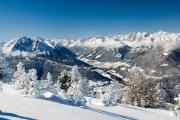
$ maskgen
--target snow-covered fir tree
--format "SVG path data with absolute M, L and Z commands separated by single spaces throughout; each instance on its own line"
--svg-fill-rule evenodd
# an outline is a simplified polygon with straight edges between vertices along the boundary
M 29 85 L 29 89 L 28 94 L 33 96 L 37 98 L 40 96 L 39 85 L 39 80 L 37 78 L 37 70 L 35 69 L 30 69 L 28 73 L 28 77 L 30 78 Z
M 52 76 L 50 72 L 48 72 L 47 75 L 46 80 L 43 80 L 43 86 L 41 87 L 44 91 L 48 91 L 54 93 L 54 94 L 57 93 L 57 90 L 55 89 L 56 85 L 53 85 L 53 83 Z
M 79 81 L 79 78 L 82 78 L 82 76 L 80 72 L 79 71 L 77 66 L 75 66 L 72 68 L 71 75 L 71 81 Z
M 77 66 L 76 66 L 72 68 L 72 74 L 71 81 L 72 79 L 71 83 L 72 82 L 70 87 L 67 92 L 67 96 L 70 101 L 75 105 L 83 104 L 85 101 L 85 95 L 87 95 L 89 88 L 89 83 L 87 79 L 83 77 L 82 76 L 79 71 Z
M 30 78 L 31 80 L 30 75 L 29 73 L 26 73 L 24 84 L 24 87 L 22 91 L 22 94 L 28 95 L 30 91 L 29 92 L 30 86 Z
M 24 88 L 26 85 L 26 75 L 27 75 L 25 71 L 25 68 L 23 67 L 23 63 L 19 62 L 16 67 L 16 70 L 13 75 L 13 80 L 15 89 L 24 89 Z
M 175 107 L 174 108 L 174 115 L 178 117 L 180 117 L 180 95 L 179 93 L 178 97 L 177 97 L 174 99 L 176 103 Z
M 104 103 L 105 106 L 113 105 L 117 105 L 118 101 L 120 101 L 121 97 L 120 95 L 121 93 L 120 92 L 121 88 L 120 90 L 120 85 L 117 81 L 113 80 L 111 84 L 106 88 L 105 92 L 102 96 L 102 98 L 101 98 L 103 103 Z
M 161 81 L 161 79 L 159 83 L 157 83 L 157 85 L 155 87 L 156 92 L 154 94 L 156 98 L 155 104 L 157 104 L 157 107 L 163 108 L 161 107 L 166 107 L 165 103 L 167 102 L 164 100 L 169 98 L 169 97 L 165 89 L 164 88 L 166 87 L 163 87 L 163 83 Z
M 52 77 L 50 72 L 48 72 L 46 77 L 46 81 L 45 79 L 44 82 L 43 88 L 47 89 L 51 89 L 50 88 L 53 84 Z

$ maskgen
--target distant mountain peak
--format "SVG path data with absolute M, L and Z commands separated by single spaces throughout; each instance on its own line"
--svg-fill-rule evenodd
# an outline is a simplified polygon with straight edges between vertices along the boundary
M 37 50 L 41 51 L 45 51 L 45 49 L 48 50 L 46 49 L 51 47 L 44 41 L 44 40 L 40 38 L 36 39 L 29 38 L 25 36 L 22 36 L 18 38 L 7 42 L 5 43 L 2 49 L 3 51 L 3 53 L 8 54 L 18 51 L 21 52 L 32 52 Z
M 177 44 L 177 41 L 179 44 L 180 38 L 180 33 L 173 33 L 162 31 L 161 30 L 159 31 L 154 33 L 142 32 L 135 32 L 127 34 L 123 34 L 111 36 L 101 37 L 100 36 L 96 37 L 90 37 L 86 39 L 80 40 L 65 40 L 61 41 L 61 40 L 58 42 L 68 47 L 69 46 L 90 47 L 89 48 L 107 47 L 108 48 L 118 48 L 126 46 L 132 47 L 132 48 L 148 46 L 155 46 L 159 45 L 163 47 L 165 47 L 169 45 L 170 44 Z M 175 49 L 177 47 L 176 45 Z

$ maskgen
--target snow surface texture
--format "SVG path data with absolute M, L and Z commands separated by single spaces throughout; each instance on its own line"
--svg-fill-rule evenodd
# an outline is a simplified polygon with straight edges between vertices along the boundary
M 87 103 L 87 106 L 82 106 L 78 107 L 60 103 L 60 102 L 48 100 L 37 99 L 33 98 L 23 97 L 17 94 L 17 92 L 12 89 L 10 85 L 3 85 L 3 92 L 0 93 L 0 108 L 1 110 L 0 115 L 0 119 L 4 119 L 23 120 L 37 120 L 35 119 L 42 120 L 178 120 L 178 118 L 173 117 L 169 111 L 163 110 L 151 109 L 147 109 L 129 106 L 130 105 L 122 105 L 109 107 L 99 106 L 103 104 L 101 104 L 95 99 L 90 99 L 92 100 Z M 91 104 L 94 103 L 94 105 Z

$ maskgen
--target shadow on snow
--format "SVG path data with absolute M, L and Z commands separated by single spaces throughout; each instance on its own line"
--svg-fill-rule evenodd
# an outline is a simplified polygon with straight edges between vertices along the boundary
M 74 105 L 73 105 L 71 101 L 66 99 L 64 99 L 59 96 L 54 95 L 49 98 L 42 98 L 42 100 L 46 100 L 57 103 L 64 104 L 65 105 L 76 106 Z M 41 99 L 41 98 L 40 97 L 40 99 Z
M 13 113 L 5 112 L 0 111 L 0 116 L 4 116 L 3 117 L 7 116 L 16 118 L 20 119 L 29 120 L 38 120 L 33 118 L 32 118 L 19 115 Z M 11 120 L 9 119 L 0 117 L 0 120 Z
M 60 96 L 54 95 L 50 96 L 52 97 L 47 98 L 43 97 L 45 98 L 40 98 L 38 99 L 47 100 L 53 102 L 62 104 L 71 106 L 75 107 L 84 106 L 84 104 L 83 103 L 73 104 L 73 102 L 71 100 L 65 99 Z
M 82 107 L 81 108 L 89 110 L 95 112 L 99 113 L 110 116 L 116 118 L 120 119 L 121 120 L 139 120 L 133 117 L 122 115 L 121 115 L 114 113 L 102 110 L 99 109 L 86 106 L 84 106 Z
M 57 96 L 52 96 L 51 98 L 47 98 L 43 100 L 49 100 L 53 102 L 62 104 L 67 105 L 74 106 L 72 107 L 77 107 L 88 110 L 102 114 L 116 118 L 122 120 L 138 120 L 136 118 L 128 116 L 116 114 L 117 113 L 113 113 L 106 111 L 95 108 L 89 107 L 82 104 L 78 105 L 76 105 L 76 106 L 71 103 L 71 101 L 61 98 Z

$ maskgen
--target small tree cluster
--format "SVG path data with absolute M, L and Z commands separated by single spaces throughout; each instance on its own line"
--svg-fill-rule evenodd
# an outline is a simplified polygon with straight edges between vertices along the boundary
M 28 95 L 33 96 L 37 98 L 41 96 L 41 92 L 42 88 L 44 90 L 48 90 L 52 89 L 52 83 L 53 85 L 52 78 L 52 77 L 50 73 L 47 74 L 47 80 L 44 80 L 42 85 L 41 82 L 41 81 L 37 79 L 37 70 L 35 69 L 30 69 L 27 73 L 25 70 L 25 68 L 24 68 L 22 63 L 20 61 L 17 65 L 16 70 L 14 73 L 13 77 L 14 79 L 13 78 L 14 87 L 15 89 L 22 90 L 22 93 Z
M 38 97 L 39 96 L 38 92 L 39 82 L 37 79 L 37 70 L 33 69 L 30 69 L 27 74 L 24 67 L 23 68 L 23 63 L 19 62 L 16 67 L 16 71 L 15 71 L 13 76 L 14 88 L 20 90 L 22 90 L 22 93 L 27 95 L 31 95 L 35 97 Z
M 89 87 L 89 84 L 87 79 L 83 77 L 79 71 L 77 66 L 74 66 L 71 71 L 72 72 L 67 71 L 63 71 L 59 77 L 58 81 L 57 81 L 56 85 L 59 91 L 63 91 L 67 97 L 69 101 L 70 100 L 74 105 L 78 105 L 81 104 L 85 102 L 85 100 L 84 96 L 87 95 Z
M 143 107 L 157 107 L 158 105 L 158 101 L 157 101 L 160 93 L 157 93 L 157 89 L 155 87 L 155 83 L 150 80 L 146 79 L 146 78 L 142 72 L 141 72 L 139 68 L 135 66 L 130 71 L 130 75 L 129 79 L 128 86 L 129 87 L 126 95 L 128 103 L 136 106 Z

